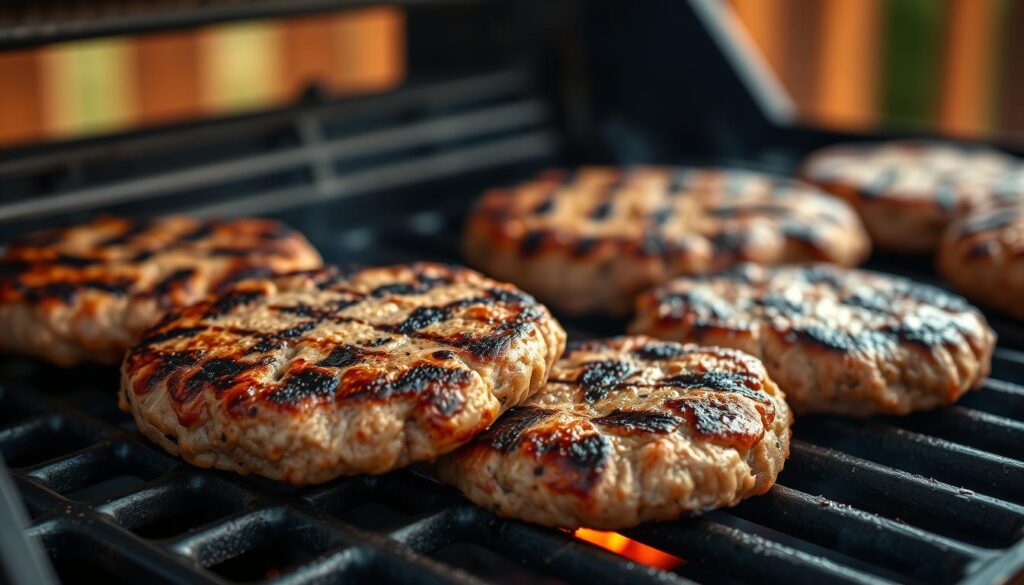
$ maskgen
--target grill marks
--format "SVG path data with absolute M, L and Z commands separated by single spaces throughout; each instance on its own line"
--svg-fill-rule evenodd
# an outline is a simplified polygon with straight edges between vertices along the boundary
M 463 333 L 459 333 L 451 337 L 445 337 L 438 335 L 423 335 L 424 338 L 455 347 L 478 359 L 485 360 L 491 360 L 504 353 L 514 341 L 528 334 L 534 327 L 533 323 L 537 318 L 536 314 L 524 310 L 520 315 L 518 320 L 506 322 L 496 326 L 494 334 L 477 337 Z
M 178 370 L 185 370 L 196 365 L 202 358 L 203 354 L 201 351 L 191 350 L 189 351 L 168 353 L 150 356 L 151 365 L 149 371 L 135 382 L 134 391 L 138 394 L 143 394 L 152 391 L 156 385 Z
M 253 303 L 263 298 L 266 294 L 263 290 L 239 290 L 223 295 L 211 303 L 209 309 L 204 316 L 208 319 L 219 317 L 228 313 L 241 306 Z
M 711 442 L 741 448 L 750 447 L 758 443 L 764 437 L 766 426 L 758 412 L 747 403 L 712 393 L 705 393 L 701 395 L 666 401 L 666 406 L 679 413 L 686 421 L 697 435 Z
M 1019 194 L 1020 190 L 1015 184 L 1015 178 L 1021 172 L 1019 163 L 1002 153 L 967 147 L 896 141 L 871 145 L 828 147 L 811 155 L 804 167 L 809 179 L 818 183 L 852 192 L 865 199 L 902 201 L 911 200 L 924 200 L 947 213 L 953 212 L 958 205 L 980 194 L 986 197 Z
M 756 390 L 760 387 L 760 380 L 756 375 L 745 372 L 735 372 L 720 370 L 686 373 L 664 378 L 660 383 L 688 389 L 707 389 L 717 392 L 740 393 L 751 393 L 754 397 L 762 394 Z
M 33 264 L 23 264 L 15 261 L 6 263 L 5 270 L 0 271 L 0 294 L 15 294 L 31 304 L 38 304 L 46 302 L 57 302 L 69 305 L 76 300 L 82 292 L 89 291 L 106 293 L 118 297 L 125 296 L 134 292 L 136 283 L 134 278 L 109 276 L 103 277 L 87 277 L 82 274 L 62 276 L 58 279 L 43 284 L 33 285 L 26 284 L 21 278 L 39 269 L 45 272 L 49 270 L 45 265 Z
M 677 343 L 663 342 L 649 342 L 638 349 L 634 350 L 633 354 L 640 359 L 653 361 L 668 359 L 684 355 L 690 352 L 685 347 Z
M 279 224 L 272 223 L 265 227 L 250 220 L 235 222 L 204 222 L 190 228 L 178 218 L 163 220 L 137 220 L 107 217 L 81 227 L 53 231 L 39 236 L 33 235 L 12 242 L 6 253 L 5 267 L 0 270 L 0 296 L 35 304 L 51 302 L 73 305 L 84 292 L 142 299 L 153 298 L 162 306 L 169 306 L 174 291 L 187 289 L 197 273 L 195 268 L 181 267 L 157 276 L 152 283 L 143 281 L 148 271 L 141 269 L 140 264 L 161 261 L 161 257 L 170 254 L 187 255 L 197 262 L 220 256 L 235 258 L 221 280 L 210 285 L 217 291 L 245 279 L 273 274 L 270 266 L 254 265 L 270 255 L 286 259 L 295 254 L 290 245 L 279 243 L 298 234 Z M 206 239 L 213 238 L 234 238 L 231 248 L 210 246 Z M 175 237 L 184 228 L 189 228 Z
M 227 273 L 217 284 L 215 289 L 218 293 L 227 290 L 233 285 L 246 280 L 263 278 L 272 276 L 274 272 L 271 268 L 264 266 L 240 265 Z
M 205 407 L 205 401 L 200 399 L 201 394 L 208 388 L 220 396 L 237 384 L 241 384 L 250 370 L 266 365 L 261 362 L 246 362 L 228 357 L 215 357 L 199 364 L 198 359 L 200 353 L 192 351 L 182 353 L 162 354 L 150 357 L 154 364 L 147 382 L 148 389 L 152 389 L 162 378 L 167 378 L 167 389 L 169 397 L 175 405 L 179 421 L 183 426 L 191 426 L 199 420 L 199 415 Z M 141 390 L 137 385 L 135 390 L 137 394 Z
M 953 313 L 966 311 L 970 309 L 963 299 L 926 285 L 921 285 L 900 279 L 894 279 L 890 286 L 862 289 L 839 297 L 839 304 L 863 310 L 878 316 L 885 323 L 875 328 L 865 328 L 855 332 L 830 326 L 824 323 L 811 322 L 794 326 L 791 332 L 800 340 L 813 343 L 825 349 L 843 352 L 872 351 L 887 351 L 900 342 L 912 344 L 927 349 L 963 343 L 970 332 Z M 786 316 L 794 317 L 801 314 L 795 311 L 779 311 Z M 905 305 L 907 300 L 915 304 L 909 312 Z
M 272 334 L 260 334 L 255 332 L 235 331 L 239 334 L 260 337 L 264 343 L 254 346 L 254 351 L 268 351 L 277 346 L 271 341 L 296 337 L 325 321 L 360 323 L 385 333 L 396 333 L 411 337 L 432 341 L 460 349 L 479 359 L 492 359 L 503 353 L 514 340 L 528 333 L 533 327 L 533 322 L 543 317 L 532 296 L 517 292 L 496 288 L 487 290 L 486 295 L 453 302 L 441 307 L 419 307 L 413 310 L 405 320 L 395 325 L 376 324 L 340 314 L 342 310 L 352 307 L 366 299 L 336 301 L 331 308 L 322 310 L 303 304 L 273 307 L 280 313 L 312 317 L 313 320 Z M 496 325 L 492 334 L 477 337 L 463 333 L 448 336 L 422 331 L 430 326 L 453 318 L 455 309 L 500 304 L 518 308 L 517 318 Z M 206 318 L 213 318 L 225 315 L 238 307 L 256 302 L 265 294 L 261 291 L 240 291 L 226 295 L 215 301 L 206 313 Z
M 136 348 L 142 348 L 171 340 L 183 338 L 191 338 L 211 329 L 207 326 L 196 326 L 194 327 L 177 327 L 156 332 L 151 333 L 142 338 L 136 345 Z
M 552 409 L 528 406 L 512 408 L 487 430 L 476 438 L 474 444 L 478 447 L 490 448 L 506 455 L 522 449 L 539 464 L 534 471 L 552 490 L 584 495 L 592 488 L 608 464 L 612 449 L 611 442 L 596 431 L 593 425 L 584 421 L 577 421 L 571 424 L 549 424 L 550 419 L 557 413 Z
M 764 268 L 761 273 L 751 272 L 747 267 L 710 277 L 689 279 L 683 288 L 664 289 L 655 293 L 659 326 L 675 326 L 681 321 L 699 338 L 700 330 L 748 330 L 758 322 L 788 341 L 812 344 L 823 350 L 846 353 L 891 351 L 897 344 L 904 343 L 927 349 L 962 343 L 972 332 L 956 314 L 973 310 L 963 298 L 934 287 L 899 278 L 815 265 L 804 268 Z M 835 311 L 852 311 L 852 319 L 865 322 L 866 326 L 856 329 L 832 323 L 837 321 L 844 323 L 851 319 L 833 319 Z M 734 299 L 721 295 L 721 290 L 733 283 L 751 290 Z
M 719 398 L 726 399 L 722 394 L 736 394 L 752 401 L 754 409 L 759 413 L 763 427 L 767 427 L 774 421 L 776 413 L 773 404 L 767 394 L 759 390 L 764 382 L 757 376 L 751 373 L 717 370 L 711 371 L 678 375 L 664 379 L 661 383 L 693 390 L 708 390 L 718 394 Z M 699 414 L 707 413 L 709 406 L 700 411 L 694 410 L 693 416 L 696 421 Z M 714 420 L 704 421 L 705 427 L 713 425 Z
M 575 380 L 584 389 L 584 400 L 591 403 L 605 398 L 610 390 L 634 372 L 634 368 L 628 363 L 616 360 L 604 360 L 589 363 L 585 365 L 583 370 Z
M 323 367 L 345 368 L 360 362 L 370 353 L 365 350 L 356 346 L 346 345 L 333 348 L 328 356 L 317 363 L 317 365 Z
M 477 443 L 493 448 L 500 452 L 507 453 L 513 451 L 518 447 L 522 433 L 541 421 L 553 415 L 555 411 L 550 409 L 525 406 L 511 408 L 493 425 L 478 437 Z
M 544 230 L 534 230 L 527 233 L 522 239 L 520 245 L 520 252 L 526 256 L 532 255 L 540 251 L 548 237 L 548 232 Z
M 763 390 L 764 374 L 745 369 L 747 362 L 731 353 L 705 352 L 676 343 L 649 340 L 629 346 L 614 340 L 588 342 L 572 347 L 562 361 L 561 373 L 532 404 L 511 409 L 475 441 L 476 448 L 491 449 L 508 457 L 517 453 L 533 461 L 535 478 L 552 491 L 587 496 L 611 464 L 617 443 L 620 450 L 686 430 L 691 439 L 739 449 L 749 448 L 761 441 L 777 416 L 770 396 Z M 610 408 L 611 390 L 631 391 L 626 407 Z
M 564 253 L 576 258 L 590 257 L 599 251 L 649 259 L 691 254 L 696 241 L 703 239 L 717 251 L 738 259 L 749 257 L 760 240 L 753 236 L 768 228 L 800 248 L 799 256 L 834 259 L 841 236 L 837 232 L 859 228 L 855 216 L 845 204 L 829 200 L 814 189 L 796 182 L 739 170 L 681 169 L 616 170 L 614 176 L 569 187 L 553 182 L 548 172 L 515 188 L 490 191 L 481 201 L 474 217 L 488 223 L 495 236 L 516 246 L 521 257 L 533 257 L 547 252 Z M 708 221 L 688 221 L 694 214 Z M 607 173 L 606 168 L 582 173 Z
M 187 402 L 189 398 L 197 393 L 207 384 L 220 389 L 226 388 L 234 383 L 234 377 L 258 365 L 230 358 L 213 358 L 204 363 L 197 372 L 187 379 L 184 386 L 188 397 L 180 397 L 172 395 L 180 402 Z
M 421 330 L 434 324 L 445 321 L 451 318 L 452 314 L 450 309 L 442 307 L 418 307 L 401 323 L 394 328 L 397 333 L 406 334 Z
M 590 424 L 580 424 L 567 427 L 533 430 L 525 433 L 525 443 L 544 467 L 555 468 L 556 473 L 543 473 L 547 485 L 553 490 L 581 495 L 586 495 L 595 484 L 608 465 L 612 447 L 608 439 L 595 431 Z
M 259 404 L 290 409 L 335 400 L 364 401 L 388 401 L 417 396 L 443 417 L 450 417 L 460 411 L 465 401 L 461 390 L 472 382 L 473 376 L 469 370 L 421 362 L 396 375 L 388 370 L 363 363 L 380 352 L 357 347 L 348 346 L 334 349 L 327 357 L 311 366 L 303 359 L 294 360 L 279 383 L 266 385 L 266 391 L 252 390 L 260 385 L 253 377 L 267 372 L 266 368 L 276 362 L 275 357 L 255 361 L 234 357 L 216 357 L 200 363 L 203 351 L 192 351 L 148 354 L 143 358 L 153 364 L 142 385 L 136 384 L 134 390 L 140 394 L 152 391 L 159 381 L 167 380 L 169 396 L 178 407 L 183 424 L 195 419 L 187 414 L 193 410 L 190 406 L 203 391 L 210 390 L 223 397 L 231 414 L 237 416 L 256 413 Z
M 355 369 L 347 371 L 344 391 L 349 398 L 386 400 L 399 396 L 418 394 L 437 386 L 464 386 L 470 383 L 472 376 L 469 371 L 445 367 L 430 363 L 420 363 L 408 369 L 395 378 L 389 375 L 379 376 L 377 372 L 371 372 L 372 377 L 366 378 L 367 369 Z
M 99 261 L 98 259 L 67 254 L 57 254 L 50 262 L 59 266 L 66 266 L 80 268 L 97 264 Z
M 337 398 L 352 401 L 368 401 L 387 402 L 399 399 L 413 398 L 426 408 L 426 416 L 440 425 L 463 409 L 465 402 L 464 389 L 472 383 L 473 375 L 469 370 L 446 367 L 431 363 L 419 362 L 397 376 L 377 368 L 358 366 L 347 369 L 341 377 Z
M 268 393 L 268 400 L 279 405 L 293 405 L 309 399 L 328 399 L 333 397 L 339 384 L 339 378 L 330 373 L 314 368 L 291 370 L 281 382 L 279 387 Z
M 986 232 L 999 230 L 1008 227 L 1018 221 L 1020 217 L 1020 211 L 1017 209 L 1010 208 L 1006 209 L 997 209 L 989 212 L 978 214 L 970 219 L 962 223 L 958 234 L 960 238 L 965 238 Z
M 427 293 L 439 286 L 451 284 L 453 281 L 450 276 L 432 277 L 421 273 L 416 275 L 417 281 L 414 283 L 398 283 L 382 285 L 374 289 L 369 295 L 376 298 L 381 298 L 392 295 L 399 296 L 418 295 Z
M 162 297 L 171 294 L 175 288 L 186 286 L 189 281 L 195 273 L 195 269 L 188 268 L 174 271 L 166 277 L 153 286 L 152 291 L 155 294 Z
M 934 314 L 925 316 L 912 322 L 903 321 L 886 329 L 885 333 L 910 343 L 914 343 L 926 348 L 952 345 L 962 342 L 970 333 L 969 328 L 965 327 L 958 321 L 949 319 L 946 315 L 939 316 Z
M 666 434 L 675 430 L 683 420 L 668 413 L 649 411 L 624 411 L 616 409 L 611 413 L 601 417 L 590 419 L 593 423 L 617 433 L 617 434 L 636 435 L 647 433 L 652 434 Z
M 417 307 L 396 324 L 370 323 L 343 311 L 373 299 L 423 293 L 456 280 L 451 276 L 417 275 L 417 282 L 385 284 L 364 295 L 350 290 L 344 278 L 331 280 L 332 293 L 349 297 L 311 305 L 299 302 L 268 305 L 264 288 L 241 288 L 184 312 L 201 325 L 168 328 L 170 323 L 182 323 L 180 317 L 170 319 L 136 345 L 131 358 L 135 362 L 148 361 L 154 364 L 146 384 L 135 388 L 139 394 L 153 390 L 159 380 L 167 380 L 170 394 L 181 414 L 202 390 L 211 390 L 220 396 L 232 416 L 252 416 L 260 411 L 260 405 L 277 409 L 294 409 L 336 400 L 373 401 L 417 400 L 425 407 L 426 417 L 440 425 L 462 410 L 466 400 L 464 392 L 475 376 L 458 358 L 461 353 L 484 359 L 496 357 L 518 338 L 533 332 L 535 321 L 546 316 L 530 295 L 501 287 L 483 288 L 477 295 L 440 306 Z M 389 335 L 375 337 L 362 334 L 359 342 L 339 344 L 332 337 L 317 337 L 309 342 L 328 352 L 314 364 L 301 357 L 292 358 L 279 355 L 258 356 L 279 349 L 290 340 L 302 338 L 325 322 L 358 324 Z M 455 317 L 465 308 L 468 314 L 479 314 L 481 308 L 499 304 L 508 307 L 506 321 L 490 325 L 490 331 L 483 335 L 455 334 L 448 337 L 425 329 Z M 402 337 L 427 340 L 452 348 L 432 350 L 426 359 L 398 372 L 379 366 L 387 363 L 388 351 L 384 346 Z M 216 325 L 221 318 L 245 310 L 267 310 L 299 321 L 276 331 L 264 332 L 231 325 Z M 196 366 L 203 353 L 178 359 L 194 350 L 167 352 L 160 349 L 160 343 L 206 335 L 211 338 L 197 341 L 191 347 L 230 348 L 233 338 L 253 338 L 254 344 L 235 343 L 236 349 Z M 271 366 L 277 364 L 277 382 L 273 382 Z M 487 320 L 499 315 L 488 309 Z M 252 376 L 247 384 L 239 383 L 245 376 Z
M 544 200 L 540 203 L 535 206 L 532 212 L 537 215 L 545 215 L 550 213 L 554 209 L 555 203 L 555 198 L 549 198 Z
M 613 201 L 604 201 L 596 206 L 591 212 L 590 215 L 591 219 L 598 221 L 603 221 L 609 218 L 613 210 Z

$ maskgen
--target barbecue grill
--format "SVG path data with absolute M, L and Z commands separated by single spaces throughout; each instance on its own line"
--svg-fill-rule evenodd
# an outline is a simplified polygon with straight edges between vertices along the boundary
M 1021 326 L 996 314 L 987 315 L 1001 336 L 989 382 L 954 406 L 903 418 L 802 417 L 796 425 L 791 457 L 772 492 L 730 509 L 631 529 L 615 540 L 657 548 L 659 563 L 607 551 L 565 532 L 494 517 L 416 467 L 381 476 L 345 478 L 307 489 L 191 467 L 147 442 L 116 407 L 117 372 L 111 368 L 57 369 L 21 359 L 0 360 L 0 450 L 11 477 L 0 477 L 0 558 L 9 581 L 29 583 L 45 578 L 48 566 L 64 582 L 227 583 L 231 582 L 642 583 L 708 582 L 963 583 L 1018 582 L 1024 568 L 1024 337 Z M 402 88 L 388 94 L 338 101 L 317 95 L 284 110 L 72 142 L 25 147 L 0 153 L 0 237 L 80 219 L 99 210 L 133 214 L 187 211 L 204 216 L 274 215 L 303 231 L 329 262 L 382 264 L 415 260 L 458 262 L 460 224 L 472 200 L 488 186 L 512 182 L 544 166 L 600 162 L 716 163 L 792 173 L 804 152 L 833 141 L 866 138 L 799 126 L 786 99 L 743 43 L 723 6 L 712 1 L 611 3 L 406 2 L 409 78 Z M 337 8 L 360 2 L 268 2 L 202 2 L 185 12 L 175 3 L 121 7 L 86 15 L 71 11 L 13 12 L 0 19 L 0 48 L 11 48 L 87 36 Z M 876 255 L 868 266 L 941 286 L 927 259 Z M 573 340 L 619 334 L 625 324 L 608 318 L 563 319 Z M 36 547 L 47 560 L 35 564 Z

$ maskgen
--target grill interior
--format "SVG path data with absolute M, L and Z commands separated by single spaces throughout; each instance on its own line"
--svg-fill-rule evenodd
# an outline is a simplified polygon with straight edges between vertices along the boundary
M 585 582 L 597 579 L 632 583 L 681 581 L 798 582 L 827 579 L 839 582 L 987 583 L 1011 576 L 1024 559 L 1024 460 L 1024 354 L 1004 345 L 996 353 L 991 381 L 953 407 L 914 416 L 852 420 L 833 417 L 802 417 L 796 425 L 792 455 L 772 492 L 733 508 L 675 522 L 646 525 L 626 532 L 628 536 L 688 561 L 669 573 L 638 565 L 557 531 L 501 519 L 475 507 L 416 467 L 380 477 L 359 477 L 296 490 L 273 482 L 196 469 L 160 452 L 136 433 L 131 418 L 115 409 L 116 370 L 97 367 L 63 371 L 15 359 L 1 364 L 0 448 L 32 519 L 27 533 L 41 539 L 60 577 L 76 583 L 96 575 L 115 582 L 247 582 L 275 578 L 291 583 L 372 579 L 376 582 Z M 380 232 L 373 252 L 386 262 L 427 257 L 454 262 L 458 217 L 439 210 L 393 218 L 394 232 Z M 573 339 L 618 333 L 622 324 L 602 321 L 568 321 Z M 375 260 L 358 249 L 346 257 L 333 248 L 334 260 Z
M 558 531 L 498 518 L 433 480 L 425 468 L 416 467 L 377 477 L 357 477 L 299 490 L 265 480 L 193 468 L 150 445 L 116 407 L 117 370 L 95 367 L 62 370 L 19 359 L 0 360 L 0 450 L 30 517 L 25 533 L 38 539 L 64 582 L 228 583 L 273 580 L 284 583 L 355 581 L 465 583 L 707 582 L 983 583 L 1011 581 L 1024 565 L 1024 336 L 1020 324 L 989 314 L 1000 336 L 990 381 L 952 407 L 902 418 L 803 417 L 796 423 L 792 455 L 772 492 L 731 509 L 626 531 L 627 536 L 685 560 L 669 571 L 644 566 Z M 23 153 L 1 161 L 0 237 L 81 218 L 98 207 L 127 214 L 187 210 L 203 215 L 270 214 L 303 231 L 330 262 L 380 264 L 417 260 L 457 261 L 460 226 L 469 203 L 486 187 L 515 180 L 543 166 L 581 162 L 562 142 L 564 128 L 549 101 L 537 97 L 532 74 L 512 69 L 413 88 L 370 100 L 300 107 L 288 112 Z M 768 157 L 716 157 L 716 161 L 790 173 L 807 145 L 840 138 L 823 132 L 801 131 L 780 140 Z M 869 267 L 941 285 L 925 258 L 880 256 Z M 620 333 L 624 323 L 605 319 L 562 320 L 575 340 Z

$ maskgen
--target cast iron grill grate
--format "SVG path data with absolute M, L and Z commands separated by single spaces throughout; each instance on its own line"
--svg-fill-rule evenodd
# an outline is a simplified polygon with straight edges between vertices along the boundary
M 60 576 L 68 582 L 234 583 L 273 580 L 283 583 L 375 582 L 500 583 L 674 583 L 685 582 L 988 583 L 1010 579 L 1024 567 L 1024 352 L 1020 325 L 992 317 L 1002 339 L 988 384 L 953 407 L 909 417 L 855 421 L 832 417 L 804 417 L 798 423 L 792 453 L 776 488 L 735 508 L 675 522 L 641 526 L 625 534 L 686 561 L 668 572 L 644 566 L 557 531 L 496 518 L 414 468 L 378 477 L 358 477 L 302 489 L 190 467 L 139 437 L 130 418 L 116 410 L 117 371 L 98 367 L 64 371 L 21 360 L 0 360 L 0 453 L 8 463 L 31 519 L 26 533 L 40 540 Z M 0 208 L 0 226 L 5 236 L 86 211 L 89 203 L 151 212 L 176 206 L 196 188 L 235 193 L 224 186 L 266 174 L 268 164 L 288 176 L 259 182 L 256 192 L 203 202 L 206 211 L 226 214 L 287 211 L 282 217 L 305 232 L 330 262 L 388 263 L 421 259 L 457 262 L 461 213 L 480 190 L 553 162 L 555 137 L 544 104 L 531 98 L 516 75 L 496 75 L 398 95 L 361 110 L 353 106 L 272 116 L 221 133 L 247 143 L 265 141 L 271 146 L 257 152 L 227 145 L 213 158 L 182 172 L 176 152 L 210 136 L 182 133 L 140 138 L 121 151 L 141 160 L 124 183 L 88 172 L 99 165 L 117 166 L 117 160 L 90 162 L 91 149 L 0 163 L 0 175 L 17 195 Z M 573 339 L 618 334 L 623 323 L 592 320 L 565 322 Z M 879 258 L 873 267 L 937 283 L 918 259 Z M 347 130 L 338 125 L 354 113 L 370 126 Z M 130 187 L 143 189 L 148 199 L 139 201 Z M 347 198 L 359 192 L 375 192 L 375 198 Z
M 134 432 L 131 419 L 113 408 L 117 373 L 97 367 L 66 373 L 21 361 L 6 361 L 0 370 L 4 382 L 0 399 L 0 447 L 32 518 L 27 533 L 41 540 L 60 576 L 71 582 L 100 577 L 116 582 L 223 583 L 275 580 L 286 583 L 353 581 L 472 583 L 617 581 L 626 583 L 707 582 L 806 582 L 826 579 L 846 583 L 909 582 L 933 583 L 990 582 L 1011 577 L 1024 561 L 1024 441 L 1024 353 L 1002 347 L 996 353 L 992 381 L 954 407 L 904 418 L 882 417 L 864 421 L 808 416 L 799 420 L 791 456 L 776 488 L 735 508 L 677 522 L 644 525 L 625 534 L 687 561 L 670 572 L 643 566 L 556 531 L 498 518 L 473 506 L 417 468 L 381 476 L 346 479 L 298 490 L 266 481 L 195 469 L 159 451 Z M 442 221 L 417 247 L 399 238 L 387 257 L 433 255 L 441 258 L 453 245 L 451 228 Z M 568 323 L 576 337 L 614 334 L 619 324 L 595 321 Z

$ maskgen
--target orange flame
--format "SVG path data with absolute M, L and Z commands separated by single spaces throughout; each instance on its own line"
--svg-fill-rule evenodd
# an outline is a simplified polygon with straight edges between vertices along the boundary
M 670 570 L 684 563 L 684 560 L 629 538 L 619 533 L 599 531 L 585 528 L 575 530 L 574 536 L 578 538 L 642 564 L 665 570 Z

